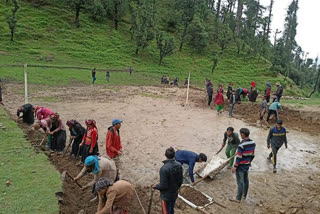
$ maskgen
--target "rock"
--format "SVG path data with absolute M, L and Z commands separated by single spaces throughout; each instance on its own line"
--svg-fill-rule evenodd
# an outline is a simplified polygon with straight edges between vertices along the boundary
M 12 181 L 10 180 L 9 179 L 6 183 L 7 187 L 8 186 L 12 185 Z
M 312 176 L 307 177 L 310 179 L 308 180 L 313 180 Z
M 284 210 L 280 210 L 279 213 L 284 214 L 287 212 Z
M 85 214 L 85 210 L 83 209 L 79 211 L 78 214 Z
M 297 213 L 298 209 L 299 208 L 294 208 L 291 213 L 292 214 L 293 214 Z

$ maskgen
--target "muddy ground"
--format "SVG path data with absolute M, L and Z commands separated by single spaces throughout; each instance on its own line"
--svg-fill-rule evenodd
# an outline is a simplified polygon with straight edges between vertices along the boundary
M 134 184 L 145 209 L 147 209 L 149 197 L 151 192 L 149 186 L 159 181 L 158 171 L 162 164 L 165 149 L 172 146 L 178 149 L 183 149 L 206 153 L 210 159 L 220 147 L 224 132 L 228 126 L 233 126 L 237 132 L 241 127 L 248 127 L 251 132 L 251 138 L 257 143 L 256 154 L 250 173 L 250 186 L 248 199 L 240 204 L 229 203 L 228 198 L 234 196 L 236 192 L 236 185 L 235 176 L 229 170 L 225 169 L 211 181 L 203 181 L 195 187 L 211 196 L 218 202 L 226 206 L 227 210 L 214 204 L 206 208 L 207 212 L 216 213 L 320 213 L 320 141 L 316 131 L 320 129 L 319 120 L 319 114 L 315 113 L 309 119 L 306 113 L 302 114 L 288 109 L 280 113 L 280 118 L 284 120 L 288 133 L 289 149 L 281 148 L 279 152 L 278 174 L 272 174 L 272 166 L 265 160 L 270 151 L 266 147 L 266 140 L 268 129 L 255 126 L 259 104 L 243 103 L 235 107 L 235 118 L 228 118 L 225 113 L 218 116 L 215 111 L 206 106 L 204 92 L 197 90 L 191 90 L 189 106 L 184 106 L 186 89 L 153 87 L 142 87 L 74 86 L 58 88 L 47 88 L 36 86 L 30 86 L 30 103 L 45 106 L 59 113 L 64 121 L 68 119 L 77 119 L 83 124 L 85 119 L 90 117 L 96 119 L 99 131 L 99 145 L 101 154 L 105 156 L 105 137 L 106 131 L 113 118 L 119 118 L 124 120 L 121 130 L 121 135 L 124 151 L 120 170 L 122 177 Z M 61 205 L 61 213 L 78 213 L 81 209 L 87 213 L 94 213 L 96 205 L 88 202 L 92 197 L 89 190 L 83 192 L 74 184 L 67 180 L 63 184 L 64 192 L 64 199 Z M 13 115 L 18 107 L 23 104 L 23 86 L 18 84 L 7 84 L 5 88 L 4 99 L 8 111 Z M 60 172 L 67 169 L 74 177 L 80 170 L 82 166 L 75 166 L 73 158 L 53 155 L 47 156 Z M 177 213 L 198 213 L 179 200 L 176 209 Z M 24 129 L 30 136 L 32 142 L 41 141 L 43 134 L 35 132 L 28 127 Z M 159 192 L 154 195 L 152 213 L 160 213 Z M 143 213 L 135 197 L 131 213 Z M 82 184 L 92 179 L 88 175 L 81 180 Z M 219 156 L 224 157 L 224 153 L 220 152 Z M 196 169 L 203 165 L 197 164 Z

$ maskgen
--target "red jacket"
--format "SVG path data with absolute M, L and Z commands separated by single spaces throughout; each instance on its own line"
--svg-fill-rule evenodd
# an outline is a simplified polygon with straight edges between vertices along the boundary
M 224 98 L 222 93 L 217 93 L 215 96 L 215 104 L 218 105 L 223 105 L 224 103 Z
M 119 152 L 122 148 L 120 136 L 118 131 L 114 127 L 110 127 L 107 132 L 106 141 L 106 152 L 109 157 L 112 158 L 116 157 L 119 153 Z
M 96 128 L 91 129 L 87 130 L 87 133 L 83 136 L 83 140 L 86 145 L 90 145 L 91 144 L 91 148 L 94 148 L 96 144 L 97 140 L 98 133 Z M 86 141 L 86 138 L 90 138 L 91 140 L 91 142 L 90 141 Z

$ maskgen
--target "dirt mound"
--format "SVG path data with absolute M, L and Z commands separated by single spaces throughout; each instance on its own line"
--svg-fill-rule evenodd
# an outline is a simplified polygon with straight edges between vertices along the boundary
M 180 195 L 189 201 L 198 206 L 203 206 L 209 203 L 209 201 L 207 197 L 203 195 L 200 191 L 198 191 L 193 188 L 186 186 L 184 186 L 180 188 L 179 193 Z
M 279 111 L 279 117 L 284 123 L 285 127 L 308 133 L 312 135 L 317 135 L 319 134 L 318 130 L 320 129 L 320 115 L 315 112 L 309 112 L 294 110 L 290 108 L 283 107 L 283 111 Z M 240 119 L 252 124 L 256 124 L 256 121 L 259 119 L 258 112 L 260 108 L 260 103 L 242 102 L 241 104 L 237 104 L 234 109 L 234 116 L 238 119 Z M 275 121 L 275 119 L 270 120 L 270 127 Z M 266 119 L 267 116 L 267 112 L 263 118 Z M 226 106 L 224 110 L 227 110 Z

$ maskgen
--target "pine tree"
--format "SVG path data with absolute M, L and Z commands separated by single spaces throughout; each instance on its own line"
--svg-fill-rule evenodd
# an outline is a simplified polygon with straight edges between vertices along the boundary
M 79 17 L 80 15 L 80 11 L 84 9 L 85 9 L 90 0 L 67 0 L 67 3 L 71 9 L 75 10 L 75 20 L 74 22 L 77 28 L 80 27 Z

